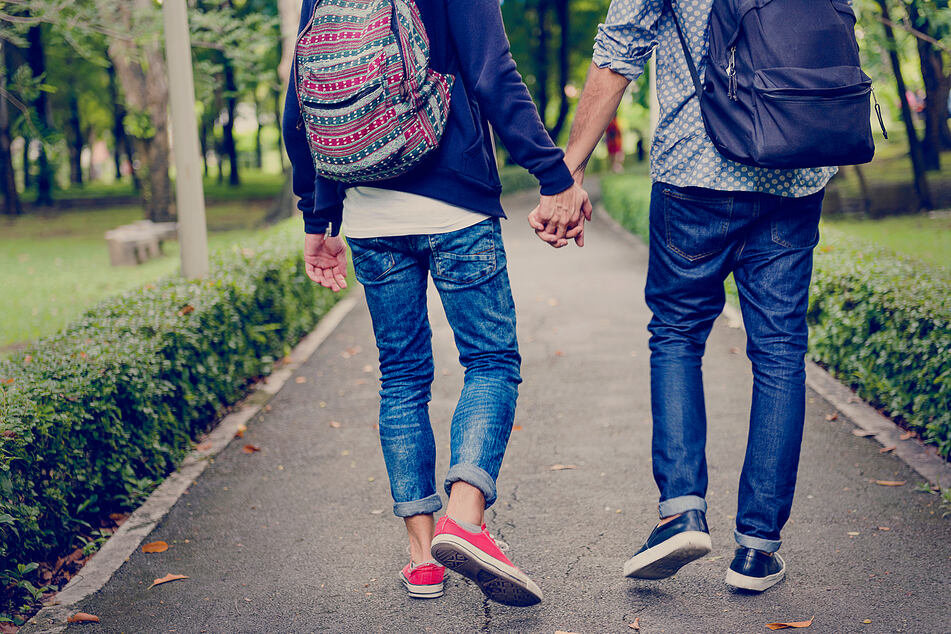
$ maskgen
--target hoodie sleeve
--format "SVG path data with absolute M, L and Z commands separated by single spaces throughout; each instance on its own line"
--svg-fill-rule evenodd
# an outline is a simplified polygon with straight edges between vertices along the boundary
M 450 31 L 460 57 L 462 78 L 515 161 L 530 171 L 540 183 L 542 195 L 554 195 L 571 187 L 574 183 L 571 173 L 565 164 L 563 152 L 554 145 L 539 116 L 535 105 L 516 68 L 504 28 L 499 0 L 446 0 Z
M 305 232 L 309 234 L 322 234 L 330 227 L 333 236 L 339 233 L 342 218 L 343 198 L 338 184 L 320 176 L 316 173 L 305 133 L 293 70 L 287 93 L 282 126 L 285 146 L 292 166 L 293 191 L 300 199 L 298 206 L 303 213 Z M 306 28 L 313 12 L 316 0 L 304 0 L 302 10 L 299 34 Z

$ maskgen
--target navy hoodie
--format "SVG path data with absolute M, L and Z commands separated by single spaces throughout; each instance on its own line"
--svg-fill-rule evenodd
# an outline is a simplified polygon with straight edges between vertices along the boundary
M 505 217 L 500 202 L 501 187 L 489 128 L 491 124 L 514 160 L 537 177 L 543 195 L 554 195 L 572 187 L 573 179 L 563 160 L 563 152 L 554 145 L 540 120 L 535 106 L 516 68 L 505 32 L 498 0 L 415 0 L 429 37 L 432 70 L 455 76 L 448 123 L 439 147 L 419 166 L 395 179 L 364 183 L 369 186 L 418 194 L 490 216 Z M 345 186 L 352 187 L 316 175 L 303 126 L 295 82 L 291 81 L 287 97 L 283 123 L 285 143 L 293 168 L 293 190 L 299 197 L 307 233 L 324 233 L 329 225 L 334 236 L 340 231 Z M 309 26 L 317 0 L 304 0 L 299 33 Z

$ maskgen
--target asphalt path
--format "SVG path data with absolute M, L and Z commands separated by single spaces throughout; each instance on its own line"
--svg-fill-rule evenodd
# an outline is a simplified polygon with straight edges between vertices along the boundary
M 75 607 L 101 617 L 100 625 L 71 625 L 69 631 L 128 632 L 631 632 L 635 618 L 644 633 L 765 632 L 768 622 L 814 620 L 807 632 L 951 632 L 951 518 L 943 520 L 936 496 L 914 491 L 921 478 L 871 440 L 852 435 L 853 425 L 843 416 L 827 421 L 834 408 L 810 391 L 799 485 L 782 552 L 788 564 L 788 579 L 761 595 L 739 594 L 722 582 L 734 548 L 732 534 L 738 476 L 745 448 L 752 379 L 742 332 L 720 320 L 711 335 L 704 366 L 709 420 L 709 523 L 715 550 L 668 580 L 653 582 L 624 579 L 621 564 L 640 546 L 656 520 L 657 493 L 651 477 L 648 333 L 649 312 L 643 301 L 647 248 L 602 221 L 589 226 L 586 248 L 555 251 L 537 240 L 523 219 L 534 202 L 530 194 L 516 194 L 503 201 L 513 220 L 503 224 L 517 309 L 524 378 L 514 432 L 499 480 L 499 502 L 486 514 L 490 530 L 510 544 L 509 556 L 541 585 L 546 597 L 540 606 L 518 609 L 487 602 L 474 584 L 450 572 L 444 598 L 424 602 L 407 598 L 397 576 L 409 556 L 401 520 L 394 518 L 377 432 L 378 366 L 368 313 L 363 300 L 247 429 L 245 437 L 220 454 L 148 539 L 172 544 L 165 554 L 134 554 L 103 589 Z M 463 381 L 451 333 L 435 295 L 430 298 L 437 376 L 431 409 L 439 450 L 437 482 L 447 470 L 449 420 Z M 171 573 L 189 578 L 148 589 L 153 580 Z M 880 486 L 874 480 L 905 481 L 903 486 Z M 246 455 L 246 442 L 262 451 Z

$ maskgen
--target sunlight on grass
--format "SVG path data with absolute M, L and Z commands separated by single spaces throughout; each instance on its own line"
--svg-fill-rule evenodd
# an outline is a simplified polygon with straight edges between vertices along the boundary
M 899 254 L 918 259 L 930 264 L 951 269 L 951 213 L 938 213 L 933 215 L 919 214 L 904 216 L 894 216 L 876 220 L 825 220 L 824 225 L 835 229 L 847 235 L 880 245 Z

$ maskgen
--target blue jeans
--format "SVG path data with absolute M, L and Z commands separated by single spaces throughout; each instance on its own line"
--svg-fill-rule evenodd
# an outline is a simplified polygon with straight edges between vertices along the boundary
M 489 219 L 470 227 L 449 233 L 349 240 L 356 276 L 364 287 L 379 350 L 381 375 L 380 436 L 394 503 L 394 513 L 399 517 L 436 513 L 442 506 L 435 479 L 436 448 L 429 413 L 434 368 L 427 305 L 427 280 L 431 274 L 450 324 L 465 373 L 464 386 L 451 422 L 451 463 L 444 485 L 447 495 L 453 482 L 464 481 L 481 490 L 488 508 L 496 499 L 496 481 L 513 425 L 520 377 L 520 357 L 517 346 L 515 308 L 509 283 L 499 219 Z
M 645 298 L 654 315 L 650 323 L 653 473 L 660 492 L 659 514 L 664 517 L 693 509 L 706 510 L 707 469 L 705 456 L 706 416 L 700 363 L 707 338 L 725 303 L 724 280 L 733 271 L 748 338 L 747 354 L 752 363 L 754 380 L 746 455 L 740 481 L 735 537 L 739 545 L 774 553 L 781 546 L 780 531 L 788 519 L 794 494 L 804 422 L 805 398 L 806 309 L 823 192 L 796 199 L 763 194 L 674 187 L 659 182 L 653 186 L 650 211 L 650 259 Z

